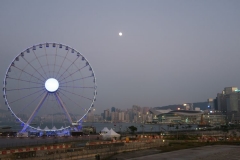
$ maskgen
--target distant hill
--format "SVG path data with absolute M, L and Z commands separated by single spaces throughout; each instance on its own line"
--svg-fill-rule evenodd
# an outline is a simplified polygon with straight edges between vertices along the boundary
M 183 109 L 183 107 L 184 109 L 183 104 L 174 104 L 176 105 L 171 105 L 159 107 L 154 107 L 154 109 L 166 109 L 177 110 L 179 108 Z M 204 110 L 208 109 L 208 102 L 196 102 L 191 104 L 193 104 L 193 109 L 195 109 L 195 107 L 199 107 L 201 109 L 199 110 Z M 187 103 L 190 104 L 192 103 Z

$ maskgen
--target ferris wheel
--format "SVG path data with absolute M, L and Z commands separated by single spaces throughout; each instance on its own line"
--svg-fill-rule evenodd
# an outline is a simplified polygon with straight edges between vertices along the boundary
M 3 83 L 3 96 L 8 109 L 15 118 L 17 122 L 20 122 L 22 132 L 31 129 L 42 131 L 46 131 L 46 127 L 50 131 L 58 131 L 69 128 L 74 124 L 80 124 L 92 109 L 96 100 L 97 91 L 96 78 L 92 67 L 87 59 L 80 53 L 74 49 L 66 45 L 55 43 L 43 43 L 28 48 L 16 56 L 11 62 L 7 69 Z

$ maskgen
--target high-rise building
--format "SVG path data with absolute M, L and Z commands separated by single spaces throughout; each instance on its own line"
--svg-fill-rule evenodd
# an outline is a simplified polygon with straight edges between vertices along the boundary
M 210 97 L 207 101 L 208 103 L 208 109 L 214 109 L 214 100 L 211 98 Z
M 110 116 L 108 108 L 107 110 L 104 110 L 104 119 L 107 120 L 108 120 Z
M 225 87 L 222 93 L 218 93 L 217 96 L 217 105 L 219 106 L 215 107 L 220 111 L 227 116 L 227 122 L 238 123 L 240 122 L 240 89 L 239 91 L 237 87 Z
M 143 107 L 143 114 L 147 114 L 147 112 L 148 112 L 150 108 L 148 107 Z
M 129 113 L 126 113 L 125 116 L 125 120 L 126 122 L 130 122 L 130 117 Z
M 94 122 L 94 116 L 92 112 L 91 111 L 88 115 L 87 113 L 87 122 Z
M 133 105 L 132 108 L 134 112 L 141 112 L 141 107 L 136 105 Z
M 191 106 L 190 108 L 190 104 L 185 103 L 184 105 L 183 103 L 184 110 L 190 110 Z
M 115 119 L 115 112 L 111 112 L 111 121 L 114 121 Z
M 119 112 L 119 120 L 120 122 L 124 122 L 125 120 L 124 115 L 125 117 L 125 113 L 123 112 Z
M 115 107 L 112 107 L 111 110 L 111 112 L 116 112 L 116 111 Z
M 224 90 L 224 94 L 229 94 L 233 93 L 239 89 L 236 87 L 225 87 Z

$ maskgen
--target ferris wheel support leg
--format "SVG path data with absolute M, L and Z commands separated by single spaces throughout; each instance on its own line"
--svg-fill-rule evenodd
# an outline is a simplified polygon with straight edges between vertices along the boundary
M 31 115 L 28 120 L 24 125 L 23 130 L 22 128 L 21 132 L 24 132 L 27 128 L 31 122 L 35 115 L 41 107 L 45 100 L 48 94 L 48 92 L 46 92 L 46 93 L 41 100 Z
M 70 124 L 72 125 L 73 122 L 72 121 L 71 117 L 68 112 L 63 102 L 60 97 L 57 93 L 54 93 L 54 95 L 55 95 L 58 102 L 62 108 L 66 115 Z

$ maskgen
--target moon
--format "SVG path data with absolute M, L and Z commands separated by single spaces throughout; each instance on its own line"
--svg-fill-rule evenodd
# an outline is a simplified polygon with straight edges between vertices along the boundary
M 123 35 L 122 32 L 119 32 L 119 36 L 122 36 Z

